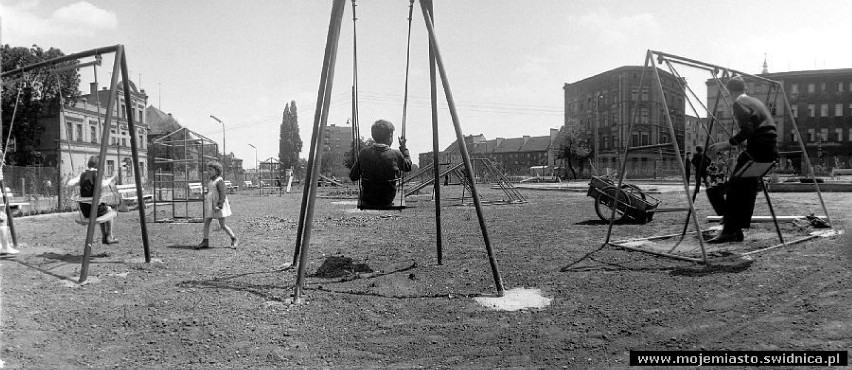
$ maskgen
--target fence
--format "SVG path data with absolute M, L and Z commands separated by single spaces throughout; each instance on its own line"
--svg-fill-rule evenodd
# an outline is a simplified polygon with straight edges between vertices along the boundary
M 78 192 L 78 187 L 68 187 L 64 185 L 71 179 L 72 175 L 60 176 L 58 167 L 43 167 L 39 166 L 25 167 L 5 165 L 3 169 L 3 178 L 6 186 L 10 191 L 12 196 L 9 202 L 22 202 L 30 204 L 18 211 L 17 215 L 26 215 L 70 211 L 77 209 L 77 205 L 72 199 Z M 105 190 L 102 196 L 102 202 L 111 205 L 118 205 L 119 197 L 115 192 Z M 146 192 L 150 192 L 150 186 L 143 186 Z

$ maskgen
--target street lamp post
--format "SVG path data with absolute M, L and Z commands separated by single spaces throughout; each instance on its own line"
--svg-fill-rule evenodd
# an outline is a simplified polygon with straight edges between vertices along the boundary
M 259 169 L 258 158 L 257 149 L 254 145 L 250 144 L 247 145 L 251 146 L 255 150 L 256 164 L 256 175 L 258 179 L 258 185 L 260 185 Z
M 210 117 L 218 122 L 222 125 L 223 136 L 222 151 L 222 155 L 221 160 L 223 163 L 226 155 L 225 144 L 225 127 L 224 122 L 213 115 L 210 115 Z

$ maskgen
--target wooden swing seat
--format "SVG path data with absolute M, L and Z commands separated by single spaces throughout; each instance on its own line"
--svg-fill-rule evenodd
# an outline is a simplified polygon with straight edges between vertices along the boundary
M 361 195 L 363 192 L 363 182 L 393 182 L 398 190 L 401 187 L 403 179 L 401 178 L 397 178 L 386 180 L 375 180 L 362 177 L 359 186 L 359 200 L 357 206 L 358 210 L 392 210 L 401 211 L 406 208 L 404 197 L 401 198 L 399 203 L 395 202 L 392 204 L 383 206 L 379 205 L 375 205 L 365 204 L 361 202 Z
M 72 199 L 78 204 L 78 216 L 75 220 L 76 223 L 82 225 L 88 225 L 89 221 L 89 218 L 85 217 L 80 210 L 79 204 L 83 203 L 90 204 L 92 203 L 92 198 L 86 198 L 76 197 Z M 108 212 L 103 215 L 96 218 L 96 223 L 99 224 L 109 221 L 115 218 L 118 214 L 116 210 L 112 208 Z

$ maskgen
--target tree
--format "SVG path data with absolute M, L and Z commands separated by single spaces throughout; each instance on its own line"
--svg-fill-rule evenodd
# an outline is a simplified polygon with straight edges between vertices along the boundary
M 557 139 L 557 143 L 559 143 L 559 149 L 555 157 L 562 160 L 563 169 L 566 165 L 571 172 L 573 179 L 577 179 L 577 174 L 572 163 L 576 161 L 582 170 L 584 161 L 590 158 L 592 152 L 588 147 L 581 144 L 578 134 L 574 129 L 563 126 L 560 130 Z
M 292 101 L 286 105 L 282 117 L 282 123 L 280 128 L 279 149 L 279 159 L 282 169 L 298 168 L 299 164 L 299 153 L 301 152 L 303 143 L 299 133 L 297 110 L 295 101 Z
M 2 121 L 4 136 L 0 141 L 5 146 L 5 138 L 11 126 L 16 146 L 15 152 L 6 154 L 7 163 L 24 166 L 37 164 L 42 155 L 35 150 L 44 129 L 39 123 L 39 118 L 59 114 L 60 102 L 63 97 L 65 105 L 73 105 L 80 96 L 79 88 L 80 78 L 75 68 L 52 74 L 46 67 L 23 74 L 17 83 L 4 86 L 2 97 Z M 2 46 L 2 71 L 9 71 L 40 62 L 64 56 L 64 52 L 54 47 L 46 51 L 36 45 L 29 47 L 11 47 L 7 44 Z M 61 66 L 66 66 L 80 64 L 77 60 L 64 62 Z M 15 113 L 15 104 L 20 90 L 20 97 Z M 12 114 L 15 114 L 14 126 L 12 126 Z

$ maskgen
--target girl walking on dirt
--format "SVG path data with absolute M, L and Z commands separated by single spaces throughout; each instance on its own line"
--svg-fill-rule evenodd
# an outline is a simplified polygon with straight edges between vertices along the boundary
M 221 228 L 228 234 L 231 239 L 231 243 L 230 247 L 236 249 L 238 245 L 238 239 L 232 229 L 226 225 L 225 218 L 231 215 L 231 211 L 226 192 L 226 187 L 224 181 L 221 176 L 223 171 L 222 165 L 219 162 L 213 161 L 207 164 L 207 173 L 209 177 L 208 190 L 204 200 L 204 209 L 205 217 L 203 227 L 203 241 L 194 249 L 201 249 L 210 248 L 209 243 L 209 237 L 210 225 L 213 219 L 217 219 Z

